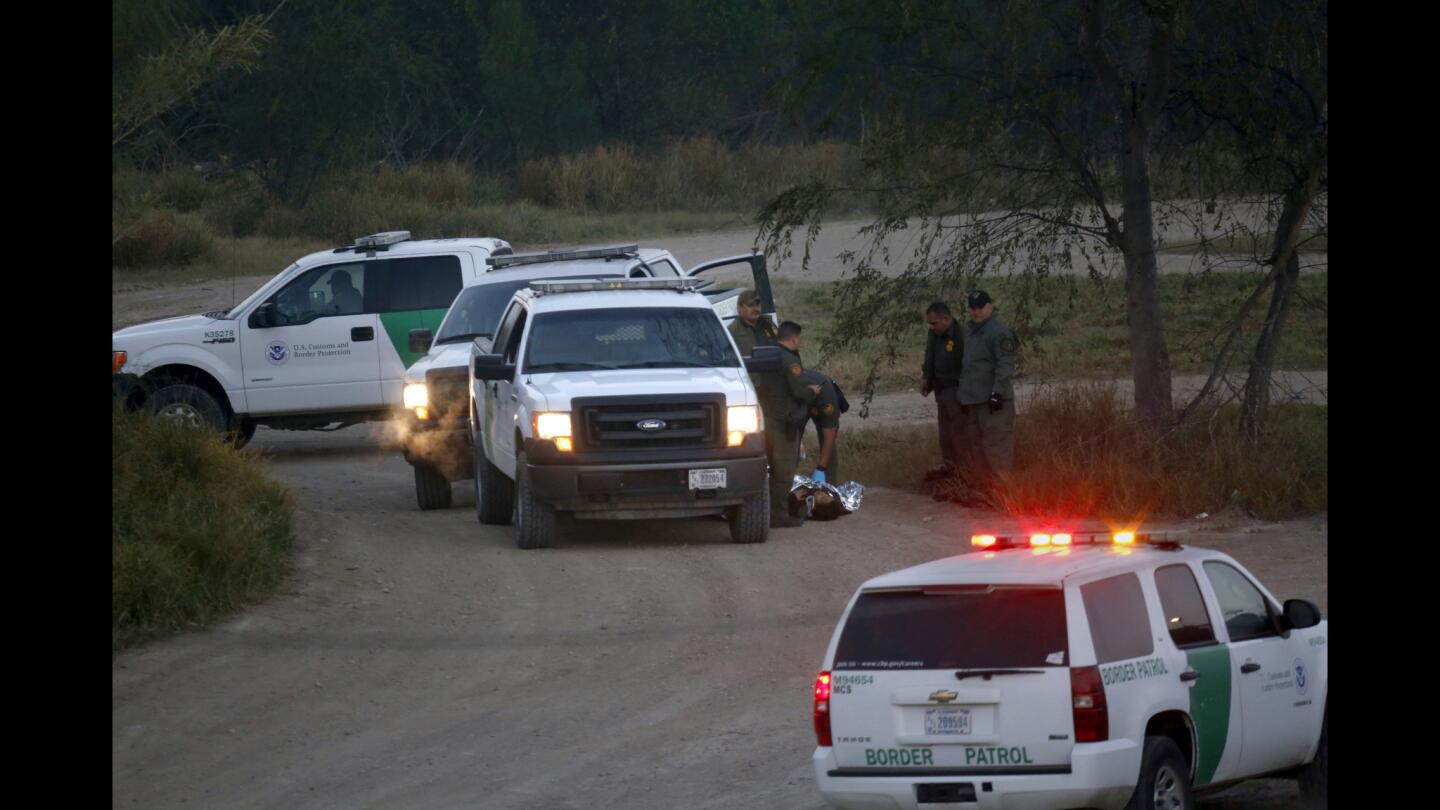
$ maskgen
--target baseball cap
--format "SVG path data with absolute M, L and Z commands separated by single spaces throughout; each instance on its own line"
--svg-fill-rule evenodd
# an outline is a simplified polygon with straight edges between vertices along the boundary
M 757 290 L 747 289 L 740 293 L 738 304 L 749 306 L 759 302 L 761 298 Z
M 986 291 L 980 290 L 976 290 L 969 293 L 967 301 L 968 307 L 972 309 L 982 308 L 993 301 Z

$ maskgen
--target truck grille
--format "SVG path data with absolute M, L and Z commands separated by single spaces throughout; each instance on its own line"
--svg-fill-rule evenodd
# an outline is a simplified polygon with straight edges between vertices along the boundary
M 711 448 L 721 446 L 723 439 L 722 419 L 724 411 L 723 394 L 587 398 L 576 399 L 573 403 L 581 429 L 580 441 L 585 449 L 629 449 L 642 450 L 650 448 Z M 657 426 L 649 430 L 641 429 L 640 425 L 647 422 Z
M 429 407 L 432 414 L 431 419 L 436 422 L 446 420 L 467 418 L 469 399 L 468 389 L 468 368 L 462 367 L 457 369 L 435 369 L 427 371 L 426 378 L 429 400 Z

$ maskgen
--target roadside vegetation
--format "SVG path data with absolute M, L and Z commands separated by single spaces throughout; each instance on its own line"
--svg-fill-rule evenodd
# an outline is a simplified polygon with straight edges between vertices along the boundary
M 265 477 L 253 455 L 227 447 L 208 432 L 176 428 L 146 413 L 115 413 L 112 418 L 112 638 L 115 649 L 159 633 L 207 623 L 271 593 L 288 570 L 294 512 L 292 498 L 284 488 Z
M 112 172 L 112 262 L 117 280 L 143 274 L 182 279 L 273 274 L 304 250 L 346 244 L 359 235 L 387 230 L 408 229 L 418 238 L 494 235 L 523 248 L 744 227 L 765 200 L 787 187 L 818 176 L 836 182 L 861 174 L 858 147 L 834 142 L 784 146 L 758 144 L 732 149 L 712 136 L 680 139 L 657 151 L 644 152 L 625 144 L 599 145 L 583 152 L 523 162 L 512 172 L 483 173 L 454 162 L 341 170 L 328 175 L 303 202 L 285 202 L 270 194 L 255 175 L 221 166 L 180 166 L 161 171 L 120 168 Z M 853 200 L 838 199 L 831 210 L 837 217 L 858 211 Z
M 1328 499 L 1328 409 L 1324 406 L 1289 404 L 1272 405 L 1272 421 L 1259 454 L 1250 449 L 1237 423 L 1238 405 L 1227 405 L 1158 437 L 1138 424 L 1130 406 L 1112 385 L 1092 383 L 1057 387 L 1039 396 L 1016 420 L 1016 467 L 1012 481 L 990 505 L 1011 516 L 1041 519 L 1089 519 L 1119 523 L 1148 518 L 1192 518 L 1202 513 L 1247 515 L 1266 520 L 1279 520 L 1326 511 Z M 844 479 L 912 491 L 922 490 L 923 472 L 940 462 L 935 424 L 850 428 L 842 423 L 839 439 Z M 947 482 L 933 488 L 943 497 L 966 499 L 958 484 Z

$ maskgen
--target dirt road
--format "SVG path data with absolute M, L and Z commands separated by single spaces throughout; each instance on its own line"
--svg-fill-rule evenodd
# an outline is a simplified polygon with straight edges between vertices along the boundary
M 275 267 L 271 274 L 179 284 L 141 283 L 123 280 L 112 281 L 112 330 L 168 316 L 193 314 L 216 309 L 227 309 L 240 301 L 284 268 Z M 800 268 L 801 245 L 794 258 L 771 268 L 777 277 L 799 282 L 820 282 L 840 279 L 847 268 L 837 257 L 843 251 L 861 248 L 862 242 L 856 232 L 869 221 L 853 220 L 828 223 L 822 230 L 812 251 L 812 263 L 806 271 Z M 670 249 L 686 268 L 692 267 L 706 260 L 751 252 L 756 233 L 753 227 L 681 236 L 668 235 L 637 238 L 638 244 Z M 1163 253 L 1157 255 L 1160 273 L 1193 273 L 1204 269 L 1199 255 Z M 912 232 L 900 232 L 887 242 L 899 265 L 892 268 L 897 272 L 914 247 Z M 1307 273 L 1328 270 L 1328 254 L 1302 254 Z M 721 279 L 748 281 L 747 269 L 729 269 L 718 272 Z M 1218 269 L 1237 269 L 1221 263 Z M 1077 272 L 1086 272 L 1082 261 Z M 1183 240 L 1183 233 L 1171 237 Z M 532 246 L 519 246 L 524 251 Z
M 764 546 L 733 546 L 721 521 L 703 520 L 591 523 L 563 521 L 557 549 L 518 552 L 508 529 L 477 524 L 470 487 L 456 484 L 456 508 L 423 514 L 416 509 L 410 470 L 376 428 L 361 426 L 330 434 L 259 431 L 254 445 L 269 454 L 269 472 L 294 490 L 301 511 L 296 571 L 284 592 L 227 623 L 124 652 L 113 660 L 112 785 L 114 807 L 297 808 L 820 808 L 810 771 L 810 689 L 833 623 L 855 585 L 873 574 L 957 552 L 973 530 L 1000 525 L 993 516 L 905 493 L 872 489 L 860 512 L 836 522 L 777 532 Z M 1229 551 L 1255 570 L 1283 598 L 1305 595 L 1327 608 L 1326 523 L 1320 518 L 1292 523 L 1241 525 L 1196 534 L 1195 542 Z M 1201 805 L 1255 810 L 1295 806 L 1294 783 L 1267 780 L 1238 787 Z

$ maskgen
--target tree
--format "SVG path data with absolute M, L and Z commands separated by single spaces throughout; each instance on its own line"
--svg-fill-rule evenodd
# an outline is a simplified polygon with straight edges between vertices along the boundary
M 867 187 L 843 189 L 817 184 L 790 190 L 761 211 L 763 240 L 784 258 L 795 230 L 807 227 L 806 256 L 827 202 L 839 191 L 871 195 L 881 213 L 865 232 L 869 243 L 840 293 L 842 329 L 850 341 L 873 331 L 862 324 L 872 316 L 884 319 L 883 334 L 898 335 L 901 316 L 864 291 L 878 286 L 890 301 L 927 283 L 961 288 L 993 270 L 1021 265 L 1023 274 L 1042 276 L 1083 261 L 1094 275 L 1118 254 L 1126 278 L 1126 307 L 1137 413 L 1146 424 L 1161 426 L 1172 420 L 1170 365 L 1158 292 L 1150 156 L 1168 101 L 1179 8 L 1176 2 L 938 3 L 895 0 L 886 4 L 840 3 L 833 23 L 813 44 L 787 92 L 803 99 L 802 89 L 842 75 L 866 89 L 857 99 L 880 112 L 864 146 L 875 182 Z M 873 265 L 886 237 L 918 220 L 918 254 L 897 277 L 887 280 Z M 845 56 L 841 63 L 825 52 L 832 42 Z

